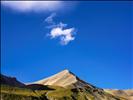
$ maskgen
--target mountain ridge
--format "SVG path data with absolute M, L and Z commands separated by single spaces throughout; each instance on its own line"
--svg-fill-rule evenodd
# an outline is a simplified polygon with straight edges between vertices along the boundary
M 0 80 L 1 84 L 5 84 L 11 86 L 24 87 L 25 85 L 25 84 L 19 81 L 14 77 L 11 77 L 0 74 Z

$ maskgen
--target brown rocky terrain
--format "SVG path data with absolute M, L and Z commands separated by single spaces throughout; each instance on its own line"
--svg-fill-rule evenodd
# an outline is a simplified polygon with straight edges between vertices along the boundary
M 105 91 L 111 94 L 122 97 L 127 98 L 129 100 L 133 100 L 133 90 L 129 89 L 131 90 L 125 90 L 111 89 L 104 89 Z

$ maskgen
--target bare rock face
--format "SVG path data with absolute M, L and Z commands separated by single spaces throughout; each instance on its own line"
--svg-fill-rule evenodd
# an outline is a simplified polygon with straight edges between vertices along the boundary
M 74 83 L 77 82 L 76 77 L 71 73 L 67 70 L 65 70 L 52 76 L 42 80 L 35 82 L 37 84 L 50 85 L 60 86 L 64 87 Z
M 33 83 L 37 84 L 48 85 L 58 86 L 65 87 L 70 86 L 74 88 L 76 87 L 80 88 L 89 86 L 93 87 L 93 86 L 79 79 L 78 77 L 68 70 L 64 70 L 52 76 L 39 81 Z

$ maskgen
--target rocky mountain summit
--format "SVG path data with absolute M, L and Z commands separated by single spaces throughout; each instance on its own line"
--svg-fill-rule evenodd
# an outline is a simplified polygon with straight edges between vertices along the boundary
M 32 83 L 35 84 L 48 85 L 57 86 L 66 87 L 77 88 L 88 87 L 93 88 L 95 87 L 90 84 L 80 79 L 74 74 L 68 70 L 64 70 L 50 77 L 46 78 L 43 79 Z

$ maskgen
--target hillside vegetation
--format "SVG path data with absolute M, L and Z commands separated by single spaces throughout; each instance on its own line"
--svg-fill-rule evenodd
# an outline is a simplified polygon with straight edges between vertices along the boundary
M 100 92 L 100 91 L 95 93 L 90 90 L 80 89 L 75 88 L 75 89 L 59 87 L 57 86 L 44 86 L 48 88 L 44 90 L 35 90 L 26 88 L 22 88 L 14 87 L 6 85 L 1 85 L 1 100 L 127 100 L 123 98 L 116 97 L 105 92 Z

